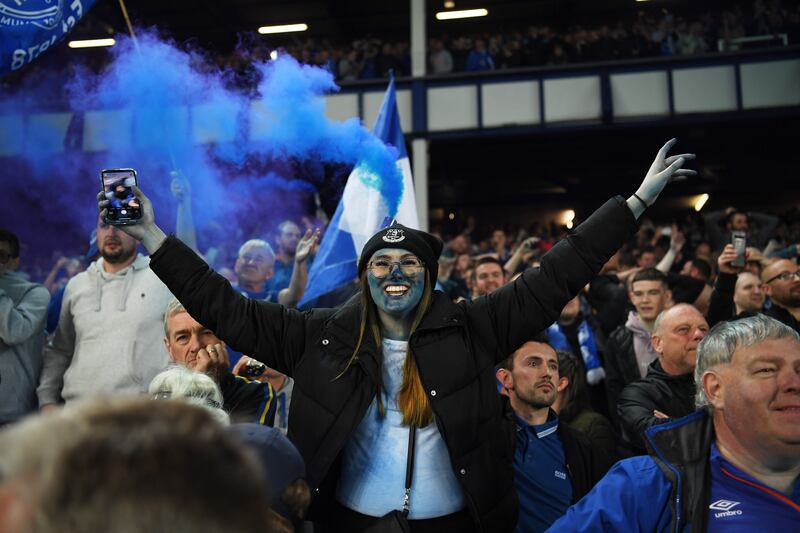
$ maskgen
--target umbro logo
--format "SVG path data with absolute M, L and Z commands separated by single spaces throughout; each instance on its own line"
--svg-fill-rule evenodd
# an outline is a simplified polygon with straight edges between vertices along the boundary
M 714 518 L 721 518 L 742 515 L 743 513 L 741 509 L 734 510 L 734 508 L 740 505 L 740 502 L 730 501 L 731 500 L 720 499 L 710 505 L 709 509 L 721 512 L 714 513 Z
M 723 511 L 728 511 L 741 504 L 737 502 L 722 499 L 712 503 L 709 507 L 709 509 Z

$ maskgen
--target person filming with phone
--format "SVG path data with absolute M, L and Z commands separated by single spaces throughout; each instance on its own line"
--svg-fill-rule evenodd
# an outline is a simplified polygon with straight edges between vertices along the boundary
M 176 237 L 168 237 L 156 224 L 151 202 L 137 187 L 134 191 L 142 204 L 142 223 L 122 228 L 152 252 L 151 270 L 171 288 L 188 312 L 233 347 L 296 379 L 288 434 L 307 464 L 307 480 L 315 496 L 309 513 L 320 531 L 364 531 L 376 527 L 415 531 L 513 531 L 519 510 L 513 477 L 513 427 L 503 418 L 494 367 L 558 317 L 562 309 L 636 230 L 636 222 L 672 179 L 696 174 L 682 167 L 694 154 L 667 156 L 674 139 L 660 149 L 640 186 L 628 199 L 613 197 L 542 258 L 540 269 L 529 268 L 516 280 L 472 302 L 454 303 L 443 293 L 434 289 L 443 242 L 433 235 L 398 224 L 380 230 L 366 242 L 356 266 L 362 293 L 338 308 L 302 312 L 275 304 L 245 298 Z M 109 203 L 100 193 L 97 204 L 103 216 Z

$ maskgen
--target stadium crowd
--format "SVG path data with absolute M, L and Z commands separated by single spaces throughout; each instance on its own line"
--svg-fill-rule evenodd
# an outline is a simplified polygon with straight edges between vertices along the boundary
M 737 49 L 730 44 L 740 37 L 786 34 L 788 44 L 800 44 L 800 3 L 775 0 L 756 0 L 752 2 L 731 2 L 724 10 L 697 9 L 684 13 L 679 9 L 673 12 L 664 9 L 642 10 L 633 15 L 612 18 L 596 17 L 581 24 L 538 24 L 525 27 L 510 27 L 507 31 L 481 32 L 465 35 L 453 35 L 435 30 L 429 42 L 428 74 L 487 71 L 541 66 L 655 57 L 683 56 L 718 52 L 720 40 L 725 49 Z M 331 71 L 339 81 L 385 78 L 390 70 L 397 76 L 411 75 L 410 47 L 407 41 L 365 37 L 345 44 L 309 39 L 297 41 L 285 47 L 284 51 L 303 63 L 316 65 Z M 244 57 L 236 56 L 230 58 L 234 65 L 248 59 Z
M 130 230 L 106 224 L 101 212 L 89 251 L 58 258 L 49 273 L 31 273 L 11 228 L 0 230 L 0 423 L 6 426 L 0 435 L 0 531 L 115 531 L 103 519 L 141 525 L 123 531 L 155 531 L 176 523 L 169 531 L 302 531 L 309 512 L 319 531 L 365 531 L 392 509 L 405 509 L 413 531 L 516 531 L 753 530 L 769 519 L 777 530 L 794 531 L 800 522 L 800 211 L 777 215 L 734 207 L 700 214 L 674 213 L 668 225 L 648 219 L 647 211 L 672 175 L 692 175 L 679 167 L 694 155 L 667 156 L 664 146 L 637 192 L 627 200 L 613 198 L 573 230 L 540 223 L 524 229 L 475 222 L 426 233 L 394 224 L 366 242 L 354 283 L 297 312 L 321 235 L 319 218 L 285 221 L 267 235 L 251 235 L 239 242 L 200 243 L 191 221 L 192 194 L 182 177 L 173 181 L 179 239 L 160 234 L 143 193 L 144 223 Z M 169 490 L 189 480 L 201 490 L 214 487 L 214 506 L 187 502 Z M 398 307 L 406 296 L 417 298 L 414 308 Z M 748 245 L 740 250 L 733 244 L 743 234 Z M 33 515 L 35 529 L 21 527 Z M 139 252 L 139 241 L 153 254 Z

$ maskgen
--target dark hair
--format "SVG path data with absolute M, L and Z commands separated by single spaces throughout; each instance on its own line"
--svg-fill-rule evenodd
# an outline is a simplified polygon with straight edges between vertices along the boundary
M 546 332 L 542 331 L 525 342 L 534 342 L 547 345 L 552 347 L 552 346 Z M 510 371 L 513 370 L 514 364 L 514 359 L 515 355 L 519 349 L 519 347 L 499 364 L 499 368 L 503 368 Z
M 642 254 L 647 253 L 655 253 L 655 247 L 651 245 L 645 245 L 644 247 L 643 245 L 639 251 L 639 256 L 640 258 Z
M 709 262 L 704 259 L 700 258 L 696 258 L 691 260 L 692 266 L 698 270 L 706 281 L 710 279 L 712 275 L 712 268 Z
M 415 359 L 411 353 L 409 344 L 403 368 L 403 378 L 397 399 L 398 406 L 403 415 L 403 424 L 408 426 L 425 427 L 433 420 L 433 413 L 427 398 L 427 394 L 422 384 L 420 375 Z M 366 335 L 371 332 L 376 348 L 380 349 L 382 342 L 377 308 L 370 295 L 366 269 L 360 275 L 361 292 L 358 296 L 362 309 L 359 334 L 355 348 L 343 369 L 335 379 L 341 378 L 358 357 Z M 409 334 L 412 335 L 421 322 L 431 304 L 433 289 L 430 269 L 425 270 L 425 285 L 422 296 L 415 312 Z M 382 382 L 378 382 L 377 404 L 379 414 L 382 418 L 386 412 L 382 400 Z M 378 358 L 382 366 L 382 358 Z
M 632 253 L 628 251 L 623 251 L 619 253 L 619 257 L 618 261 L 620 266 L 620 268 L 625 267 L 636 267 L 636 259 Z
M 651 268 L 645 268 L 635 273 L 631 281 L 631 288 L 637 281 L 657 281 L 661 282 L 665 289 L 668 289 L 668 283 L 666 275 L 658 269 L 650 267 Z
M 311 491 L 309 486 L 305 480 L 301 479 L 297 479 L 288 485 L 281 497 L 282 501 L 292 514 L 292 519 L 282 516 L 271 508 L 269 516 L 270 525 L 272 533 L 293 533 L 302 531 L 302 521 L 305 519 L 306 513 L 311 501 Z
M 486 264 L 495 264 L 500 267 L 501 271 L 505 272 L 503 263 L 495 257 L 489 256 L 485 256 L 473 262 L 472 269 L 472 278 L 476 280 L 476 271 L 479 266 Z
M 13 233 L 9 231 L 4 229 L 0 229 L 0 242 L 5 242 L 9 244 L 11 249 L 10 254 L 12 258 L 18 258 L 20 249 L 19 240 L 17 236 Z
M 743 215 L 747 218 L 749 218 L 746 212 L 738 208 L 733 210 L 729 213 L 728 214 L 726 219 L 728 223 L 732 223 L 733 222 L 733 218 L 737 215 Z
M 564 351 L 558 350 L 557 353 L 559 365 L 559 375 L 568 379 L 568 384 L 565 390 L 562 405 L 558 415 L 561 420 L 568 423 L 584 410 L 590 408 L 590 403 L 583 366 L 577 358 L 572 353 Z

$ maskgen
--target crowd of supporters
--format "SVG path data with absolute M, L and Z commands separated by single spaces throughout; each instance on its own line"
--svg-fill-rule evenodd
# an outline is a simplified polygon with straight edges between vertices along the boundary
M 800 5 L 793 2 L 757 0 L 751 3 L 734 4 L 721 11 L 641 11 L 626 17 L 607 20 L 589 20 L 580 24 L 538 24 L 513 28 L 506 31 L 481 32 L 464 35 L 451 35 L 433 29 L 428 50 L 428 73 L 433 74 L 483 71 L 653 57 L 685 56 L 717 52 L 721 40 L 725 49 L 731 49 L 730 43 L 741 37 L 786 34 L 788 44 L 800 43 Z M 397 77 L 411 75 L 410 47 L 408 42 L 367 37 L 345 45 L 312 39 L 300 40 L 286 47 L 284 51 L 304 63 L 317 65 L 330 71 L 341 81 L 382 78 L 392 69 Z M 783 43 L 778 41 L 769 41 L 766 46 Z
M 518 360 L 545 358 L 542 346 L 555 350 L 543 379 L 553 393 L 540 410 L 534 430 L 520 446 L 531 446 L 546 434 L 552 411 L 564 427 L 557 431 L 572 469 L 570 492 L 554 504 L 536 496 L 539 490 L 563 490 L 527 470 L 517 471 L 523 531 L 544 530 L 593 487 L 617 459 L 647 454 L 647 429 L 690 415 L 695 409 L 695 356 L 698 344 L 715 324 L 766 314 L 794 330 L 800 331 L 800 212 L 796 209 L 777 215 L 732 208 L 701 213 L 675 212 L 668 224 L 642 218 L 637 232 L 603 267 L 601 271 L 565 308 L 552 325 L 510 356 L 496 371 L 500 390 L 520 403 L 513 386 L 522 380 Z M 38 409 L 49 412 L 64 403 L 100 394 L 146 391 L 155 399 L 183 397 L 210 410 L 217 421 L 287 428 L 294 380 L 225 345 L 212 331 L 197 322 L 148 271 L 148 259 L 137 252 L 137 241 L 99 220 L 90 248 L 57 257 L 49 270 L 30 268 L 13 233 L 0 230 L 0 320 L 3 351 L 26 361 L 13 370 L 17 384 L 8 388 L 11 365 L 3 362 L 2 423 L 7 425 Z M 299 303 L 324 223 L 317 215 L 286 221 L 260 235 L 246 236 L 240 241 L 201 242 L 187 217 L 192 200 L 176 177 L 172 190 L 178 207 L 178 234 L 243 295 L 292 307 Z M 571 232 L 553 223 L 516 227 L 469 218 L 465 227 L 434 227 L 445 243 L 439 262 L 437 286 L 453 301 L 479 301 L 539 264 L 543 256 Z M 360 290 L 358 280 L 313 304 L 336 307 Z M 744 256 L 734 246 L 733 234 L 746 236 Z M 125 364 L 108 364 L 110 352 L 125 358 Z M 304 515 L 300 510 L 283 513 L 296 522 Z M 562 511 L 539 512 L 551 504 Z

